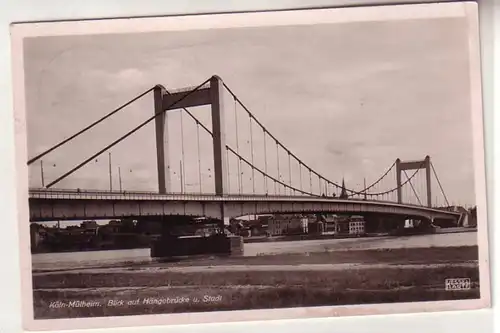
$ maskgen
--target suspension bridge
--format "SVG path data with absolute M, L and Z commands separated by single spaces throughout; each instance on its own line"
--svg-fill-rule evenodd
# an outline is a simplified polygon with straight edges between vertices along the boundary
M 77 132 L 28 160 L 28 166 L 34 166 L 39 163 L 42 167 L 41 186 L 29 188 L 30 222 L 92 219 L 139 218 L 173 216 L 189 216 L 214 218 L 221 220 L 247 215 L 282 213 L 338 213 L 422 219 L 431 222 L 435 219 L 459 220 L 461 214 L 449 208 L 450 204 L 429 156 L 415 161 L 403 161 L 397 159 L 370 184 L 358 189 L 349 188 L 344 181 L 336 182 L 300 158 L 266 128 L 227 84 L 217 76 L 213 76 L 197 86 L 170 91 L 160 85 L 151 88 Z M 113 190 L 110 167 L 110 190 L 58 188 L 57 184 L 71 176 L 153 121 L 155 129 L 158 191 L 125 190 L 121 188 Z M 154 111 L 151 116 L 123 135 L 45 185 L 42 162 L 44 157 L 94 128 L 135 102 L 152 94 L 154 103 Z M 192 109 L 199 106 L 209 106 L 211 110 L 211 122 L 203 122 Z M 171 125 L 173 111 L 180 112 L 180 124 Z M 170 130 L 174 126 L 180 128 L 179 138 L 174 138 Z M 433 185 L 437 185 L 440 201 L 433 193 Z M 225 102 L 224 96 L 229 96 L 230 103 Z M 191 173 L 186 171 L 186 165 L 190 166 Z M 186 135 L 186 126 L 192 127 Z M 204 159 L 208 150 L 209 160 Z

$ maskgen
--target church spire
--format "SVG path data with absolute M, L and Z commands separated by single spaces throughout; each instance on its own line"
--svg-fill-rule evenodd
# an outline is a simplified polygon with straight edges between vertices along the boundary
M 342 186 L 341 193 L 339 198 L 342 199 L 347 199 L 348 197 L 345 185 L 344 177 L 342 180 Z

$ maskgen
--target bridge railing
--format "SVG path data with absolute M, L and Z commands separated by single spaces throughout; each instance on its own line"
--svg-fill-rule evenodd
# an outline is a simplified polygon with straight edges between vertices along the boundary
M 191 199 L 195 198 L 205 200 L 214 199 L 214 197 L 220 198 L 213 193 L 205 193 L 201 194 L 193 193 L 184 193 L 176 192 L 165 194 L 161 194 L 150 191 L 121 191 L 117 190 L 111 191 L 107 190 L 73 189 L 57 189 L 29 188 L 29 198 L 46 199 L 58 199 L 65 200 L 78 199 L 79 196 L 86 199 L 105 200 L 111 200 L 124 197 L 128 199 L 149 199 L 156 200 L 164 198 L 171 200 L 176 200 Z M 335 200 L 338 201 L 364 202 L 373 202 L 389 204 L 396 204 L 392 201 L 382 200 L 366 200 L 362 198 L 357 198 L 341 199 L 337 197 L 298 195 L 266 195 L 244 194 L 228 194 L 228 199 L 240 200 L 243 199 L 261 199 L 258 201 L 271 200 L 287 199 L 291 200 L 295 199 L 299 200 L 312 199 L 323 201 Z M 446 211 L 454 211 L 453 207 L 432 207 L 430 208 Z M 426 206 L 414 204 L 409 204 L 403 203 L 402 205 L 409 207 L 421 208 Z

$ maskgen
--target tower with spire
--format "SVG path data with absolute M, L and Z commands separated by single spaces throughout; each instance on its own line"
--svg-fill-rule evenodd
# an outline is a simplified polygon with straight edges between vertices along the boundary
M 342 199 L 347 199 L 348 197 L 347 190 L 346 192 L 345 181 L 343 177 L 342 182 L 342 187 L 341 192 L 339 198 Z

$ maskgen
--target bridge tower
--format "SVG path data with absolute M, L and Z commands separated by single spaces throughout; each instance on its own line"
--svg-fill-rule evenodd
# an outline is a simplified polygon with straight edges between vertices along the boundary
M 398 158 L 396 161 L 396 167 L 397 195 L 398 203 L 402 203 L 402 190 L 401 183 L 402 185 L 401 176 L 401 172 L 408 170 L 426 169 L 426 186 L 427 206 L 432 208 L 431 183 L 431 165 L 430 156 L 426 156 L 424 160 L 416 161 L 402 161 Z
M 155 120 L 158 177 L 159 185 L 159 193 L 164 194 L 170 192 L 170 169 L 168 147 L 168 142 L 167 115 L 169 110 L 179 109 L 197 106 L 207 105 L 211 105 L 212 130 L 213 134 L 214 169 L 215 191 L 216 195 L 225 195 L 227 190 L 226 153 L 225 155 L 226 148 L 224 115 L 223 98 L 222 94 L 223 90 L 223 84 L 221 79 L 217 76 L 213 76 L 210 81 L 208 86 L 202 87 L 188 96 L 183 98 L 192 88 L 183 89 L 177 92 L 167 93 L 166 89 L 161 85 L 157 85 L 154 89 L 154 98 L 155 114 L 161 114 Z

